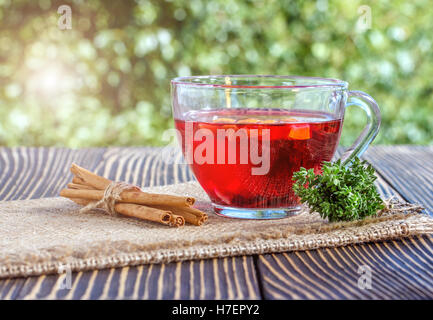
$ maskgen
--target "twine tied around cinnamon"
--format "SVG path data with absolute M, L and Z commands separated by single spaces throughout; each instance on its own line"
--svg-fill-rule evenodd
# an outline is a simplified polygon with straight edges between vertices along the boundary
M 100 208 L 105 209 L 106 213 L 111 216 L 118 214 L 124 216 L 150 221 L 157 222 L 166 225 L 181 227 L 187 222 L 191 224 L 199 226 L 206 222 L 208 217 L 206 213 L 198 209 L 192 207 L 195 201 L 194 197 L 172 195 L 168 194 L 155 194 L 143 192 L 140 187 L 123 182 L 115 182 L 94 173 L 75 164 L 72 164 L 70 169 L 73 176 L 72 182 L 67 184 L 67 188 L 60 191 L 60 196 L 68 198 L 77 204 L 85 207 L 80 212 L 86 212 L 96 208 Z
M 140 187 L 124 182 L 112 181 L 104 190 L 103 198 L 100 201 L 92 202 L 80 209 L 80 213 L 85 213 L 97 208 L 101 208 L 105 210 L 108 214 L 114 216 L 118 214 L 115 210 L 115 205 L 117 201 L 121 199 L 121 193 L 126 190 L 141 191 Z

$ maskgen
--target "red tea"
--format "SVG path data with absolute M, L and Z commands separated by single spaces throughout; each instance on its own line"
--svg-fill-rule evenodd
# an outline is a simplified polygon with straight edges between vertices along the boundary
M 320 172 L 322 162 L 331 160 L 338 145 L 343 119 L 333 119 L 330 114 L 319 112 L 270 109 L 223 109 L 221 110 L 210 110 L 192 111 L 185 115 L 183 120 L 175 119 L 176 128 L 181 132 L 183 155 L 192 160 L 190 164 L 195 176 L 214 204 L 226 207 L 249 208 L 289 208 L 298 206 L 298 199 L 292 191 L 292 175 L 302 167 Z M 256 155 L 269 162 L 264 174 L 253 174 L 254 168 L 259 168 L 256 160 L 244 154 L 253 148 L 259 153 Z M 212 135 L 211 145 L 213 149 L 203 148 L 203 142 Z M 197 151 L 207 160 L 198 159 L 194 156 Z M 219 129 L 228 132 L 225 136 L 217 134 Z M 236 135 L 241 129 L 247 139 L 242 140 L 242 134 Z M 231 151 L 235 155 L 235 159 L 229 159 Z M 189 127 L 192 132 L 189 139 L 187 131 Z M 228 149 L 235 146 L 235 152 Z M 202 132 L 198 133 L 199 129 L 207 129 Z

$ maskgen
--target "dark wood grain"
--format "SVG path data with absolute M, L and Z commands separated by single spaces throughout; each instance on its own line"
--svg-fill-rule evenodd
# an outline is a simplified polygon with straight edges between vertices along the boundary
M 25 299 L 259 299 L 260 295 L 257 285 L 252 257 L 242 257 L 238 258 L 215 259 L 174 263 L 159 265 L 150 265 L 72 273 L 71 289 L 63 289 L 59 286 L 65 278 L 54 275 L 27 278 L 21 285 L 21 290 L 10 298 Z M 13 287 L 13 283 L 8 286 Z
M 373 148 L 364 156 L 376 169 L 379 174 L 403 197 L 408 201 L 419 203 L 425 206 L 429 214 L 433 213 L 433 146 L 428 147 L 412 146 L 385 146 Z
M 151 265 L 73 273 L 71 289 L 59 289 L 65 275 L 56 275 L 0 280 L 0 299 L 261 299 L 422 299 L 433 298 L 433 243 L 431 235 L 413 238 L 329 249 L 258 256 L 192 261 L 160 265 Z M 118 148 L 75 150 L 59 148 L 0 148 L 0 200 L 22 199 L 55 196 L 71 177 L 67 167 L 73 161 L 112 179 L 126 181 L 144 186 L 160 185 L 192 180 L 193 176 L 187 166 L 165 162 L 167 155 L 157 148 Z M 395 195 L 404 199 L 424 204 L 429 211 L 433 208 L 431 182 L 433 178 L 432 169 L 422 164 L 426 161 L 432 162 L 432 148 L 408 147 L 372 147 L 365 156 L 379 172 L 378 189 L 384 197 Z M 358 289 L 359 266 L 370 266 L 372 273 L 372 290 Z
M 329 249 L 321 249 L 302 252 L 294 252 L 259 256 L 258 265 L 263 283 L 264 298 L 269 299 L 429 299 L 433 297 L 432 244 L 430 235 L 411 239 L 388 241 L 381 243 L 372 243 Z M 367 266 L 371 269 L 372 279 L 372 289 L 363 289 L 358 286 L 358 282 L 361 275 L 359 271 L 361 266 Z

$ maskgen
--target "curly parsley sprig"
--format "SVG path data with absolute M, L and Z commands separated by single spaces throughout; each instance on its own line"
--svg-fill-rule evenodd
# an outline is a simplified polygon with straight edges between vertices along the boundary
M 329 222 L 340 221 L 348 221 L 360 219 L 378 214 L 376 213 L 386 207 L 380 196 L 374 184 L 376 178 L 373 167 L 360 159 L 356 158 L 348 168 L 341 164 L 341 161 L 332 162 L 324 162 L 322 168 L 322 174 L 315 174 L 313 169 L 307 170 L 303 168 L 293 174 L 294 183 L 293 188 L 294 192 L 299 196 L 302 202 L 307 204 L 311 210 L 318 212 L 322 218 L 328 218 Z

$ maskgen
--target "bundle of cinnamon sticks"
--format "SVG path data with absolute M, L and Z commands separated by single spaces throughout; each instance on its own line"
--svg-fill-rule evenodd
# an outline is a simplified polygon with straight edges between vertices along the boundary
M 209 219 L 206 213 L 192 207 L 195 201 L 193 197 L 185 197 L 162 194 L 155 194 L 143 192 L 139 187 L 131 186 L 121 192 L 118 199 L 114 205 L 114 211 L 119 214 L 140 219 L 158 222 L 163 224 L 177 227 L 182 226 L 187 222 L 199 226 Z M 112 184 L 112 181 L 87 170 L 73 163 L 70 169 L 74 176 L 71 183 L 68 184 L 66 189 L 61 190 L 60 196 L 68 198 L 78 204 L 86 206 L 103 199 L 106 188 Z

